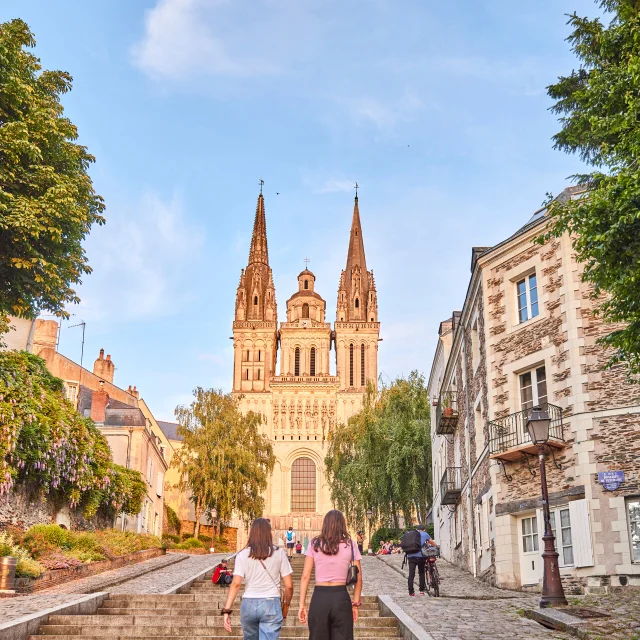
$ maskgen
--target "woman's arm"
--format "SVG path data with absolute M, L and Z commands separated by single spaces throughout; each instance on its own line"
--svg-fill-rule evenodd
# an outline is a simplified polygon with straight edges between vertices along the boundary
M 358 579 L 355 586 L 354 591 L 353 598 L 353 602 L 357 603 L 361 603 L 361 596 L 363 580 L 361 562 L 362 561 L 358 560 L 354 562 L 358 569 Z M 354 622 L 356 622 L 358 618 L 359 606 L 352 607 L 353 617 Z
M 224 609 L 231 609 L 243 581 L 242 576 L 234 576 L 228 592 L 227 598 L 225 602 Z M 224 615 L 224 627 L 227 632 L 231 633 L 231 628 L 230 615 L 226 613 Z
M 314 560 L 312 556 L 306 556 L 302 575 L 301 579 L 300 592 L 299 619 L 303 624 L 307 622 L 306 598 L 309 582 L 310 584 L 311 575 L 314 565 Z

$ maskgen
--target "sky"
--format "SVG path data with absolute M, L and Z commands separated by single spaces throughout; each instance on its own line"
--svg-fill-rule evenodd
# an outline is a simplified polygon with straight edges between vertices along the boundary
M 60 352 L 79 362 L 82 331 L 73 324 L 86 323 L 84 365 L 91 368 L 101 346 L 113 357 L 117 386 L 136 385 L 157 419 L 172 420 L 175 406 L 189 402 L 195 386 L 231 389 L 233 362 L 231 332 L 239 273 L 246 264 L 260 178 L 264 183 L 269 249 L 281 322 L 306 256 L 333 322 L 340 271 L 345 267 L 356 180 L 368 267 L 375 272 L 381 325 L 379 368 L 385 382 L 416 369 L 428 376 L 440 322 L 462 307 L 470 274 L 471 246 L 493 246 L 523 225 L 550 192 L 558 194 L 582 168 L 578 159 L 553 149 L 552 135 L 560 129 L 544 87 L 578 66 L 568 43 L 567 13 L 594 16 L 598 11 L 593 0 L 446 0 L 8 0 L 1 0 L 0 22 L 19 16 L 32 27 L 43 68 L 67 70 L 74 78 L 73 91 L 62 98 L 66 114 L 78 127 L 81 141 L 97 159 L 90 171 L 97 192 L 105 198 L 107 225 L 93 229 L 85 244 L 92 272 L 78 289 L 81 300 L 60 330 Z

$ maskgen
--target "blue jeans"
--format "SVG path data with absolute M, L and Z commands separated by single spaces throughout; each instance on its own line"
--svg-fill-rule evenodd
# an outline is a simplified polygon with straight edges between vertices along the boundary
M 274 598 L 243 598 L 241 606 L 240 614 L 244 640 L 278 640 L 283 623 L 283 619 L 280 602 L 280 597 Z

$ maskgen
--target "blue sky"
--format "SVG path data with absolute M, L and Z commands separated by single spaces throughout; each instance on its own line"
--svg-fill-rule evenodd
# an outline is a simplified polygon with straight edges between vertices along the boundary
M 0 20 L 21 16 L 33 30 L 43 67 L 68 70 L 74 77 L 74 90 L 64 98 L 66 113 L 79 128 L 81 140 L 98 159 L 91 172 L 97 191 L 106 199 L 108 224 L 93 231 L 85 246 L 94 272 L 79 289 L 82 301 L 62 328 L 60 351 L 79 361 L 80 331 L 68 326 L 86 320 L 85 362 L 90 367 L 101 346 L 113 356 L 118 386 L 137 385 L 158 419 L 172 419 L 175 405 L 188 401 L 195 385 L 229 389 L 232 375 L 231 325 L 240 270 L 246 263 L 259 179 L 264 178 L 270 254 L 281 320 L 307 255 L 333 322 L 339 275 L 346 258 L 355 182 L 360 184 L 360 207 L 368 265 L 376 275 L 381 323 L 380 369 L 386 380 L 416 368 L 428 374 L 440 322 L 462 305 L 469 277 L 471 247 L 495 244 L 525 223 L 549 191 L 557 194 L 580 167 L 577 159 L 552 149 L 551 136 L 559 129 L 544 87 L 577 65 L 566 42 L 566 13 L 593 15 L 598 9 L 592 0 L 540 0 L 530 3 L 502 0 L 188 0 L 2 0 Z

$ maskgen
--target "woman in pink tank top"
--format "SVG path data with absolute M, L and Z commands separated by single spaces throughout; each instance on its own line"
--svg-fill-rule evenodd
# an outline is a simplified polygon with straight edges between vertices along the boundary
M 354 623 L 358 617 L 362 587 L 361 552 L 349 536 L 343 514 L 337 510 L 332 510 L 325 515 L 320 535 L 312 539 L 307 549 L 300 590 L 299 620 L 309 625 L 310 640 L 354 640 Z M 358 577 L 352 600 L 346 587 L 346 583 L 352 559 L 358 568 Z M 312 571 L 315 567 L 316 584 L 307 615 L 306 598 Z

